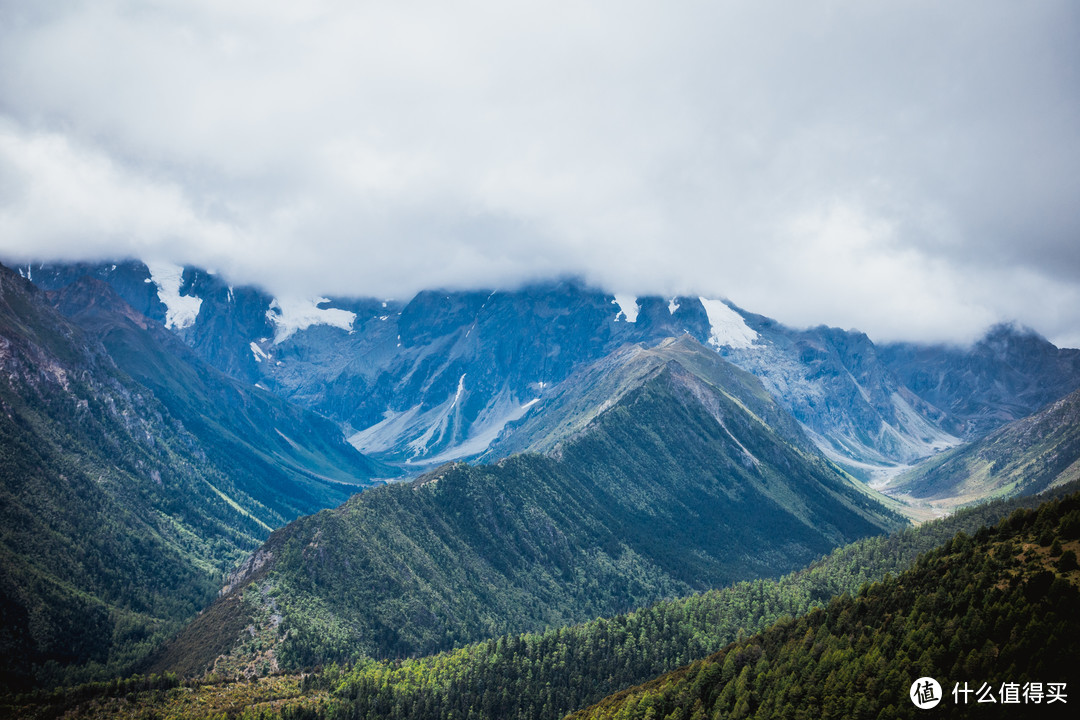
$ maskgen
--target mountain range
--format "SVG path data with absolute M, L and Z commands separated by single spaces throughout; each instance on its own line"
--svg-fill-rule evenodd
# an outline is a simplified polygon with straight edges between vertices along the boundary
M 996 497 L 1038 493 L 1048 488 L 1059 487 L 1080 477 L 1080 391 L 1075 391 L 1032 414 L 999 428 L 984 437 L 936 456 L 898 476 L 882 488 L 891 495 L 912 502 L 920 502 L 948 508 Z
M 421 656 L 498 635 L 562 626 L 745 580 L 794 571 L 839 545 L 901 527 L 913 501 L 944 505 L 1031 492 L 1068 482 L 1079 459 L 1073 391 L 1080 385 L 1080 351 L 1059 349 L 1028 330 L 999 325 L 971 347 L 876 345 L 863 333 L 824 327 L 796 330 L 718 299 L 614 296 L 570 278 L 509 290 L 425 291 L 409 300 L 275 297 L 196 268 L 123 262 L 0 268 L 0 359 L 7 382 L 0 390 L 3 465 L 0 588 L 4 687 L 54 685 L 142 670 L 258 675 L 332 661 Z
M 237 379 L 262 386 L 341 425 L 361 452 L 407 468 L 431 467 L 445 461 L 498 455 L 490 450 L 505 428 L 538 409 L 534 407 L 577 369 L 627 344 L 656 342 L 686 334 L 757 376 L 778 402 L 798 420 L 821 450 L 866 480 L 874 471 L 907 465 L 1024 416 L 1080 387 L 1080 350 L 1059 349 L 1027 329 L 998 325 L 971 347 L 875 344 L 863 333 L 825 327 L 793 329 L 720 300 L 692 297 L 673 298 L 614 296 L 569 279 L 510 290 L 423 291 L 408 301 L 350 298 L 279 299 L 253 287 L 232 287 L 221 277 L 196 268 L 128 262 L 115 264 L 32 265 L 19 269 L 45 289 L 60 289 L 86 274 L 103 280 L 141 313 L 172 329 L 202 360 Z
M 827 463 L 753 378 L 686 336 L 649 349 L 640 346 L 604 360 L 591 373 L 621 380 L 619 389 L 585 401 L 567 416 L 591 418 L 565 427 L 548 455 L 525 452 L 489 465 L 448 464 L 413 481 L 365 491 L 338 508 L 301 519 L 274 533 L 219 601 L 217 607 L 195 622 L 157 667 L 198 670 L 235 663 L 249 673 L 251 662 L 292 669 L 338 660 L 428 654 L 493 635 L 565 625 L 748 578 L 776 575 L 802 566 L 837 545 L 903 525 L 904 520 L 869 497 L 859 483 Z M 200 656 L 197 638 L 220 638 L 232 627 L 236 638 L 226 652 Z

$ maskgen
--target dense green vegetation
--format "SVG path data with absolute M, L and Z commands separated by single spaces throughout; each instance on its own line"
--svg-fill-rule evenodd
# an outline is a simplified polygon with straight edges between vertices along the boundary
M 312 478 L 319 466 L 312 464 L 303 481 L 289 482 L 290 474 L 300 475 L 300 461 L 284 470 L 286 454 L 248 435 L 242 447 L 226 439 L 246 432 L 243 426 L 199 426 L 172 403 L 126 373 L 94 335 L 60 316 L 33 285 L 0 267 L 0 568 L 0 689 L 73 682 L 131 672 L 149 652 L 212 600 L 226 574 L 276 527 L 304 511 L 345 498 L 349 487 Z M 139 351 L 158 361 L 172 356 L 161 372 L 172 382 L 186 382 L 183 358 L 139 327 L 139 318 L 123 306 L 95 307 L 100 319 L 110 316 L 129 338 L 144 338 Z M 209 409 L 232 398 L 250 405 L 261 401 L 272 409 L 281 402 L 252 398 L 255 391 L 206 383 L 189 387 L 189 402 L 214 419 Z M 322 451 L 297 432 L 295 446 Z M 89 295 L 82 304 L 84 312 L 95 308 Z M 312 487 L 325 488 L 321 496 L 312 497 Z
M 233 593 L 243 593 L 236 609 L 248 613 L 258 633 L 244 632 L 222 667 L 260 672 L 357 658 L 423 655 L 506 633 L 561 626 L 752 577 L 773 576 L 800 567 L 837 545 L 902 524 L 902 520 L 862 494 L 819 457 L 794 448 L 730 396 L 669 363 L 595 419 L 584 433 L 560 446 L 557 458 L 521 454 L 491 466 L 450 465 L 408 484 L 373 489 L 338 508 L 303 519 L 274 534 L 264 546 L 268 566 Z M 194 670 L 215 660 L 208 652 L 199 659 L 196 638 L 220 637 L 220 630 L 200 621 L 180 638 L 181 652 L 166 655 L 153 668 Z
M 919 555 L 946 542 L 959 531 L 969 535 L 1010 515 L 1018 508 L 1039 504 L 1036 498 L 1020 498 L 959 511 L 955 516 L 889 535 L 868 538 L 839 549 L 807 568 L 775 581 L 742 582 L 728 588 L 658 604 L 629 614 L 535 634 L 505 636 L 430 657 L 399 661 L 362 660 L 350 666 L 333 666 L 273 689 L 263 684 L 257 692 L 249 681 L 222 684 L 216 681 L 175 690 L 131 695 L 122 705 L 108 699 L 106 690 L 74 690 L 67 696 L 24 698 L 22 708 L 28 717 L 40 717 L 79 704 L 79 716 L 184 717 L 195 707 L 210 707 L 254 717 L 270 712 L 269 701 L 280 703 L 275 711 L 287 717 L 376 718 L 529 718 L 553 720 L 615 692 L 705 656 L 778 622 L 823 605 L 834 595 L 857 592 L 861 586 L 907 569 Z M 1057 528 L 1051 528 L 1045 514 L 1038 535 L 1048 546 L 1080 537 L 1080 511 L 1066 512 Z
M 1080 570 L 1062 568 L 1039 539 L 1061 533 L 1063 520 L 1080 516 L 1080 496 L 1075 494 L 1032 511 L 1018 510 L 992 528 L 983 528 L 972 537 L 961 533 L 939 549 L 922 556 L 911 570 L 836 598 L 825 607 L 778 623 L 762 633 L 740 640 L 706 659 L 631 690 L 620 692 L 573 716 L 576 720 L 659 718 L 882 718 L 917 717 L 922 712 L 907 697 L 915 679 L 929 675 L 941 684 L 944 696 L 934 716 L 957 717 L 1074 716 L 1066 703 L 1021 706 L 1020 688 L 1027 682 L 1063 683 L 1074 692 L 1080 676 L 1075 660 L 1080 654 Z M 1003 683 L 1016 683 L 1016 704 L 1003 704 Z M 984 682 L 990 688 L 995 704 L 977 704 Z M 974 693 L 952 695 L 957 685 Z
M 1033 498 L 1001 502 L 962 511 L 955 516 L 889 535 L 865 539 L 836 550 L 807 568 L 777 580 L 752 581 L 674 601 L 668 601 L 625 615 L 543 633 L 504 637 L 429 658 L 400 662 L 361 662 L 347 670 L 332 669 L 307 682 L 309 687 L 331 691 L 332 702 L 322 709 L 323 716 L 364 718 L 389 717 L 443 718 L 452 716 L 494 718 L 556 718 L 616 691 L 709 654 L 784 617 L 796 617 L 840 594 L 856 592 L 861 586 L 907 569 L 919 555 L 944 543 L 958 532 L 972 533 L 1023 506 L 1037 504 Z

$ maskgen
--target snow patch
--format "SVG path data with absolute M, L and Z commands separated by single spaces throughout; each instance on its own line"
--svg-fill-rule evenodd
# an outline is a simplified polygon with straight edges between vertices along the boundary
M 710 333 L 709 344 L 719 348 L 724 346 L 745 349 L 753 347 L 755 340 L 759 337 L 757 332 L 747 326 L 743 318 L 722 301 L 699 298 L 706 311 L 711 328 Z
M 342 309 L 318 307 L 331 301 L 327 298 L 274 298 L 265 316 L 275 326 L 274 345 L 280 343 L 296 332 L 304 330 L 314 325 L 328 325 L 350 332 L 357 314 Z
M 418 404 L 405 411 L 386 410 L 383 414 L 383 420 L 350 436 L 347 441 L 360 452 L 369 453 L 385 451 L 390 449 L 414 424 L 415 420 L 420 413 L 422 405 Z
M 433 441 L 441 442 L 450 426 L 451 415 L 463 395 L 466 372 L 460 376 L 455 395 L 448 407 L 439 414 L 421 436 L 408 443 L 409 448 L 413 450 L 413 456 L 425 453 Z M 439 432 L 439 438 L 435 438 L 435 432 Z
M 637 296 L 632 295 L 615 293 L 612 304 L 616 304 L 619 309 L 615 319 L 616 323 L 621 315 L 625 318 L 626 322 L 635 323 L 639 312 Z
M 459 379 L 459 381 L 455 395 L 455 396 L 449 410 L 451 410 L 456 406 L 461 397 L 463 393 L 464 386 L 463 385 L 464 378 L 466 377 L 466 373 L 463 373 Z
M 673 297 L 668 304 L 669 314 L 673 315 L 679 308 L 680 304 L 678 303 L 677 298 Z
M 487 403 L 484 409 L 470 426 L 465 437 L 461 437 L 461 418 L 455 414 L 465 393 L 464 374 L 459 380 L 457 392 L 438 406 L 423 412 L 422 403 L 403 411 L 386 410 L 381 421 L 372 426 L 354 433 L 348 438 L 348 442 L 361 452 L 370 453 L 401 451 L 406 455 L 405 464 L 411 466 L 433 465 L 452 460 L 476 456 L 488 449 L 508 424 L 522 418 L 540 401 L 539 397 L 523 404 L 511 393 L 505 389 Z
M 253 354 L 254 358 L 256 362 L 261 362 L 264 360 L 269 360 L 270 356 L 265 353 L 258 345 L 258 344 L 252 341 L 249 346 Z
M 146 264 L 151 276 L 146 282 L 152 281 L 158 288 L 158 297 L 166 307 L 165 328 L 179 330 L 189 327 L 194 324 L 202 304 L 202 299 L 197 297 L 180 295 L 180 289 L 182 281 L 183 268 L 176 264 L 155 262 Z
M 516 407 L 508 393 L 504 393 L 489 403 L 487 408 L 471 429 L 470 435 L 465 441 L 453 446 L 434 456 L 421 461 L 426 464 L 439 464 L 453 460 L 476 456 L 488 449 L 499 436 L 507 424 L 518 420 L 529 412 L 530 408 L 540 400 L 538 398 Z M 409 460 L 406 464 L 411 464 L 415 461 Z

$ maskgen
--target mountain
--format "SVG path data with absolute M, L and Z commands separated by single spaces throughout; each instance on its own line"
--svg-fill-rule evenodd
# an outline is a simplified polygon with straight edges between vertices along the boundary
M 357 298 L 316 299 L 276 298 L 254 288 L 232 288 L 217 276 L 199 269 L 128 263 L 110 265 L 37 265 L 25 271 L 41 287 L 55 291 L 87 273 L 108 283 L 129 303 L 168 326 L 206 362 L 240 380 L 257 383 L 294 402 L 333 419 L 350 431 L 354 445 L 362 451 L 399 464 L 431 466 L 447 460 L 474 456 L 485 450 L 506 424 L 521 417 L 526 404 L 569 375 L 580 364 L 596 360 L 624 343 L 659 339 L 695 328 L 696 337 L 707 336 L 705 312 L 688 300 L 683 309 L 669 310 L 667 302 L 643 300 L 624 310 L 611 297 L 572 281 L 540 284 L 517 291 L 422 292 L 407 302 Z M 146 295 L 151 287 L 159 288 L 156 298 Z
M 119 369 L 153 393 L 175 419 L 201 440 L 203 451 L 216 466 L 227 472 L 243 491 L 256 498 L 275 514 L 264 519 L 273 528 L 300 516 L 337 504 L 375 479 L 395 476 L 397 471 L 367 458 L 346 443 L 340 429 L 327 419 L 288 402 L 267 391 L 243 384 L 206 365 L 169 331 L 134 312 L 107 284 L 87 276 L 47 296 L 59 311 L 102 344 Z
M 1071 548 L 1058 557 L 1037 539 L 1044 534 L 1064 536 L 1066 524 L 1080 530 L 1080 506 L 1075 495 L 1032 511 L 1015 513 L 995 528 L 981 531 L 973 538 L 961 534 L 902 574 L 834 599 L 825 607 L 732 644 L 714 655 L 635 688 L 625 690 L 571 716 L 574 720 L 722 717 L 772 718 L 823 717 L 918 717 L 921 711 L 908 695 L 917 678 L 929 677 L 940 683 L 934 717 L 1073 717 L 1068 695 L 1079 679 L 1074 659 L 1080 651 L 1080 571 L 1076 562 L 1077 536 L 1069 531 Z
M 655 343 L 687 334 L 758 377 L 780 405 L 796 417 L 819 448 L 865 480 L 881 469 L 909 464 L 984 433 L 1080 386 L 1080 351 L 1061 350 L 1023 330 L 1001 326 L 970 348 L 897 344 L 878 347 L 863 333 L 824 327 L 795 329 L 721 301 L 694 297 L 616 297 L 572 280 L 540 283 L 514 290 L 426 291 L 405 302 L 391 299 L 274 297 L 254 287 L 233 287 L 221 276 L 196 268 L 128 262 L 115 264 L 31 265 L 21 270 L 42 288 L 56 290 L 87 274 L 104 281 L 138 311 L 168 328 L 208 364 L 243 382 L 258 385 L 337 422 L 361 451 L 415 472 L 449 460 L 499 457 L 495 442 L 506 427 L 542 411 L 534 401 L 544 400 L 579 369 L 630 343 Z
M 978 438 L 1007 423 L 1030 414 L 1080 387 L 1080 349 L 1059 349 L 1030 329 L 1004 324 L 991 328 L 984 337 L 969 348 L 940 345 L 923 346 L 906 343 L 886 345 L 880 349 L 881 360 L 910 391 L 949 414 L 943 427 L 966 440 Z
M 744 409 L 778 432 L 788 443 L 805 452 L 813 452 L 814 446 L 791 416 L 776 403 L 757 378 L 729 363 L 717 361 L 716 355 L 686 334 L 677 338 L 668 338 L 651 347 L 643 343 L 627 345 L 592 363 L 578 367 L 565 381 L 556 385 L 541 398 L 536 399 L 527 414 L 519 421 L 509 424 L 480 459 L 495 459 L 521 452 L 549 453 L 567 438 L 581 433 L 592 420 L 670 362 L 716 387 L 724 388 L 728 396 L 736 398 Z
M 212 599 L 224 574 L 267 537 L 271 530 L 302 514 L 339 503 L 369 481 L 377 467 L 346 444 L 336 426 L 263 391 L 238 383 L 202 365 L 166 331 L 122 302 L 102 283 L 80 282 L 51 298 L 5 267 L 0 266 L 0 537 L 0 685 L 11 688 L 117 673 L 138 664 L 153 646 Z M 52 301 L 73 315 L 69 320 L 52 307 Z
M 999 428 L 983 438 L 935 457 L 897 477 L 887 488 L 888 494 L 919 502 L 949 508 L 991 497 L 1007 497 L 1020 494 L 1035 494 L 1049 487 L 1059 486 L 1080 477 L 1080 389 L 1050 404 L 1038 412 Z
M 612 403 L 584 407 L 565 414 L 589 419 L 563 433 L 547 455 L 521 453 L 488 465 L 446 465 L 411 482 L 372 489 L 354 497 L 342 507 L 300 519 L 272 535 L 228 587 L 224 597 L 192 624 L 155 664 L 155 668 L 194 672 L 215 662 L 220 672 L 298 667 L 362 654 L 379 657 L 425 654 L 502 633 L 566 624 L 755 576 L 775 575 L 798 567 L 839 544 L 904 523 L 818 455 L 793 421 L 769 425 L 766 419 L 786 417 L 753 378 L 688 337 L 654 348 L 629 349 L 600 361 L 601 367 L 583 374 L 596 377 L 619 375 L 628 380 Z M 615 357 L 626 366 L 614 372 L 609 366 Z
M 723 357 L 758 376 L 769 391 L 805 426 L 825 453 L 852 466 L 906 464 L 961 442 L 943 429 L 948 414 L 914 394 L 884 364 L 874 343 L 863 333 L 822 326 L 804 330 L 791 329 L 768 318 L 732 308 L 754 335 L 753 342 L 721 346 Z

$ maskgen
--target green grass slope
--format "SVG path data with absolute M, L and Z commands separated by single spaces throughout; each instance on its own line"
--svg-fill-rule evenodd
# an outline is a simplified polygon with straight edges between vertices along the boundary
M 1047 488 L 1061 485 L 1080 477 L 1080 391 L 1076 391 L 1030 416 L 1005 425 L 984 438 L 934 457 L 897 478 L 889 487 L 888 493 L 948 508 L 988 498 L 1037 493 Z

